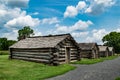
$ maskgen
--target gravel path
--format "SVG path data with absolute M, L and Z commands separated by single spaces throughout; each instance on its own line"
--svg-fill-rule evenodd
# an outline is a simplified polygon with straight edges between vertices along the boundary
M 115 78 L 119 76 L 120 78 L 120 57 L 117 58 L 113 60 L 109 60 L 99 63 L 91 65 L 74 65 L 78 67 L 74 70 L 62 75 L 48 79 L 46 80 L 115 80 Z

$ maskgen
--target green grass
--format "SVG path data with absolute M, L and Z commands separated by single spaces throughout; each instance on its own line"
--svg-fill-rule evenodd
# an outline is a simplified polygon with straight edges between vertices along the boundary
M 47 78 L 59 75 L 74 69 L 76 68 L 68 64 L 65 64 L 57 66 L 50 66 L 38 63 L 30 62 L 19 60 L 10 60 L 8 59 L 8 55 L 0 55 L 0 80 L 43 80 Z
M 0 55 L 8 55 L 9 53 L 9 51 L 0 51 Z
M 120 80 L 120 77 L 118 77 L 114 80 Z
M 116 58 L 118 56 L 110 56 L 108 57 L 101 58 L 95 59 L 88 59 L 82 58 L 81 61 L 72 62 L 72 64 L 94 64 L 100 62 L 102 62 L 106 60 L 111 60 Z

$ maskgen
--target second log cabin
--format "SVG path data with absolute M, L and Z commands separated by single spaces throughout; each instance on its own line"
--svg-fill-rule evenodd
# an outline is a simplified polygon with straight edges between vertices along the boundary
M 98 58 L 98 53 L 99 49 L 97 43 L 79 43 L 79 46 L 81 50 L 80 55 L 81 53 L 81 58 L 88 58 L 90 59 L 94 58 Z

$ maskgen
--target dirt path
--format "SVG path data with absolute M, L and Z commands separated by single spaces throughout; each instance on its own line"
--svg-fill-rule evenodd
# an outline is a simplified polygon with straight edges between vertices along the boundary
M 91 65 L 76 65 L 77 67 L 76 69 L 67 73 L 66 74 L 55 77 L 48 79 L 46 80 L 115 80 L 115 78 L 119 76 L 120 78 L 120 57 L 117 58 L 113 60 L 109 60 L 99 63 Z

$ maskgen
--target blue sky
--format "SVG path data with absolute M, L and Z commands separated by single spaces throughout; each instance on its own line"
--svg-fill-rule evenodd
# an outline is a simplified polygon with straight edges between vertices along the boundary
M 33 36 L 38 36 L 52 34 L 58 34 L 71 33 L 71 34 L 75 39 L 78 42 L 96 42 L 100 44 L 102 44 L 102 40 L 101 42 L 102 37 L 112 31 L 115 31 L 120 32 L 120 0 L 0 0 L 0 37 L 6 37 L 9 39 L 11 39 L 16 40 L 18 35 L 17 36 L 17 31 L 25 26 L 31 26 L 31 27 L 34 31 L 35 35 Z

